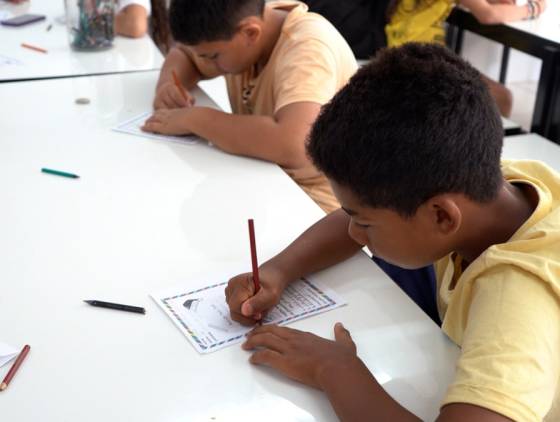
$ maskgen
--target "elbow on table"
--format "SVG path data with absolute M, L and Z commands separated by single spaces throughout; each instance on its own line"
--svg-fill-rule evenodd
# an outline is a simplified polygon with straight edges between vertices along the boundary
M 305 148 L 299 148 L 295 147 L 287 148 L 283 151 L 279 151 L 275 154 L 266 153 L 257 151 L 252 148 L 249 149 L 242 144 L 232 143 L 224 143 L 217 146 L 225 152 L 234 155 L 238 155 L 251 157 L 275 163 L 284 168 L 291 169 L 297 169 L 306 167 L 311 163 L 305 152 Z
M 139 38 L 145 35 L 147 31 L 147 26 L 148 28 L 147 22 L 135 22 L 127 24 L 126 27 L 118 27 L 117 25 L 116 32 L 121 35 L 132 38 Z
M 311 161 L 307 154 L 304 146 L 294 146 L 286 151 L 282 158 L 278 164 L 285 168 L 292 169 L 304 168 L 310 165 Z

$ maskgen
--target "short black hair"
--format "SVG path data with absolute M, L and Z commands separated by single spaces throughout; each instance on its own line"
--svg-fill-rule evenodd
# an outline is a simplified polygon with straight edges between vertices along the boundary
M 400 47 L 381 50 L 370 63 L 361 68 L 322 110 L 309 135 L 307 150 L 314 163 L 330 179 L 352 191 L 365 206 L 391 209 L 406 217 L 413 216 L 421 204 L 436 195 L 444 193 L 461 193 L 482 204 L 495 198 L 503 181 L 500 164 L 503 128 L 496 105 L 478 71 L 465 61 L 444 47 L 436 44 L 409 43 Z
M 238 23 L 247 16 L 263 16 L 265 0 L 172 0 L 170 7 L 169 16 L 170 29 L 175 40 L 188 45 L 195 45 L 201 42 L 208 42 L 231 39 L 237 30 Z

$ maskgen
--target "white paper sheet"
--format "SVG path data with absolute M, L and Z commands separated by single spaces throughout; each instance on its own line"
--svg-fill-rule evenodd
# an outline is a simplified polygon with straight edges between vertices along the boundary
M 245 338 L 245 334 L 252 329 L 231 320 L 224 292 L 227 282 L 208 284 L 200 288 L 177 288 L 150 295 L 171 319 L 199 353 L 209 353 L 240 342 Z M 346 303 L 332 290 L 318 282 L 307 279 L 301 279 L 288 286 L 283 295 L 279 304 L 269 312 L 263 321 L 264 324 L 274 324 L 283 325 L 342 306 Z M 228 279 L 214 277 L 214 281 Z
M 17 349 L 7 344 L 0 342 L 0 367 L 4 366 L 6 364 L 16 357 L 19 353 L 20 351 Z
M 5 56 L 0 54 L 0 66 L 15 66 L 22 65 L 23 63 L 19 60 L 11 57 Z
M 193 144 L 202 140 L 199 137 L 195 136 L 176 136 L 156 134 L 142 131 L 141 127 L 144 123 L 153 113 L 152 111 L 148 111 L 132 118 L 120 124 L 111 130 L 119 132 L 156 140 L 176 142 L 184 144 Z

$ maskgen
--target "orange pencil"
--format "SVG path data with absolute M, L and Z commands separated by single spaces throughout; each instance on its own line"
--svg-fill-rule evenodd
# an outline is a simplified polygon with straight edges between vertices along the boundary
M 44 49 L 39 47 L 33 46 L 22 42 L 21 47 L 27 48 L 38 52 L 45 53 L 46 55 L 47 51 L 47 50 Z
M 25 345 L 13 364 L 9 371 L 5 377 L 0 385 L 0 391 L 4 391 L 8 386 L 21 364 L 27 355 L 30 349 L 30 345 Z
M 176 70 L 172 70 L 172 75 L 176 86 L 179 90 L 184 99 L 188 102 L 188 98 L 187 94 L 178 77 L 175 71 Z

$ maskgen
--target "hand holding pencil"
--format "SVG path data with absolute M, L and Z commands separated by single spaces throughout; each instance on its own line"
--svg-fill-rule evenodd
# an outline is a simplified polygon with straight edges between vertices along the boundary
M 261 322 L 266 313 L 278 303 L 283 292 L 289 282 L 282 278 L 278 272 L 274 271 L 266 264 L 260 267 L 258 266 L 256 250 L 256 244 L 254 230 L 254 223 L 250 220 L 249 225 L 252 272 L 238 275 L 229 280 L 228 285 L 225 290 L 226 300 L 230 309 L 230 314 L 232 319 L 244 325 L 253 325 Z
M 169 109 L 191 107 L 195 104 L 195 97 L 191 95 L 185 87 L 184 87 L 175 70 L 173 70 L 169 73 L 171 78 L 161 84 L 156 91 L 156 96 L 154 100 L 154 109 Z

